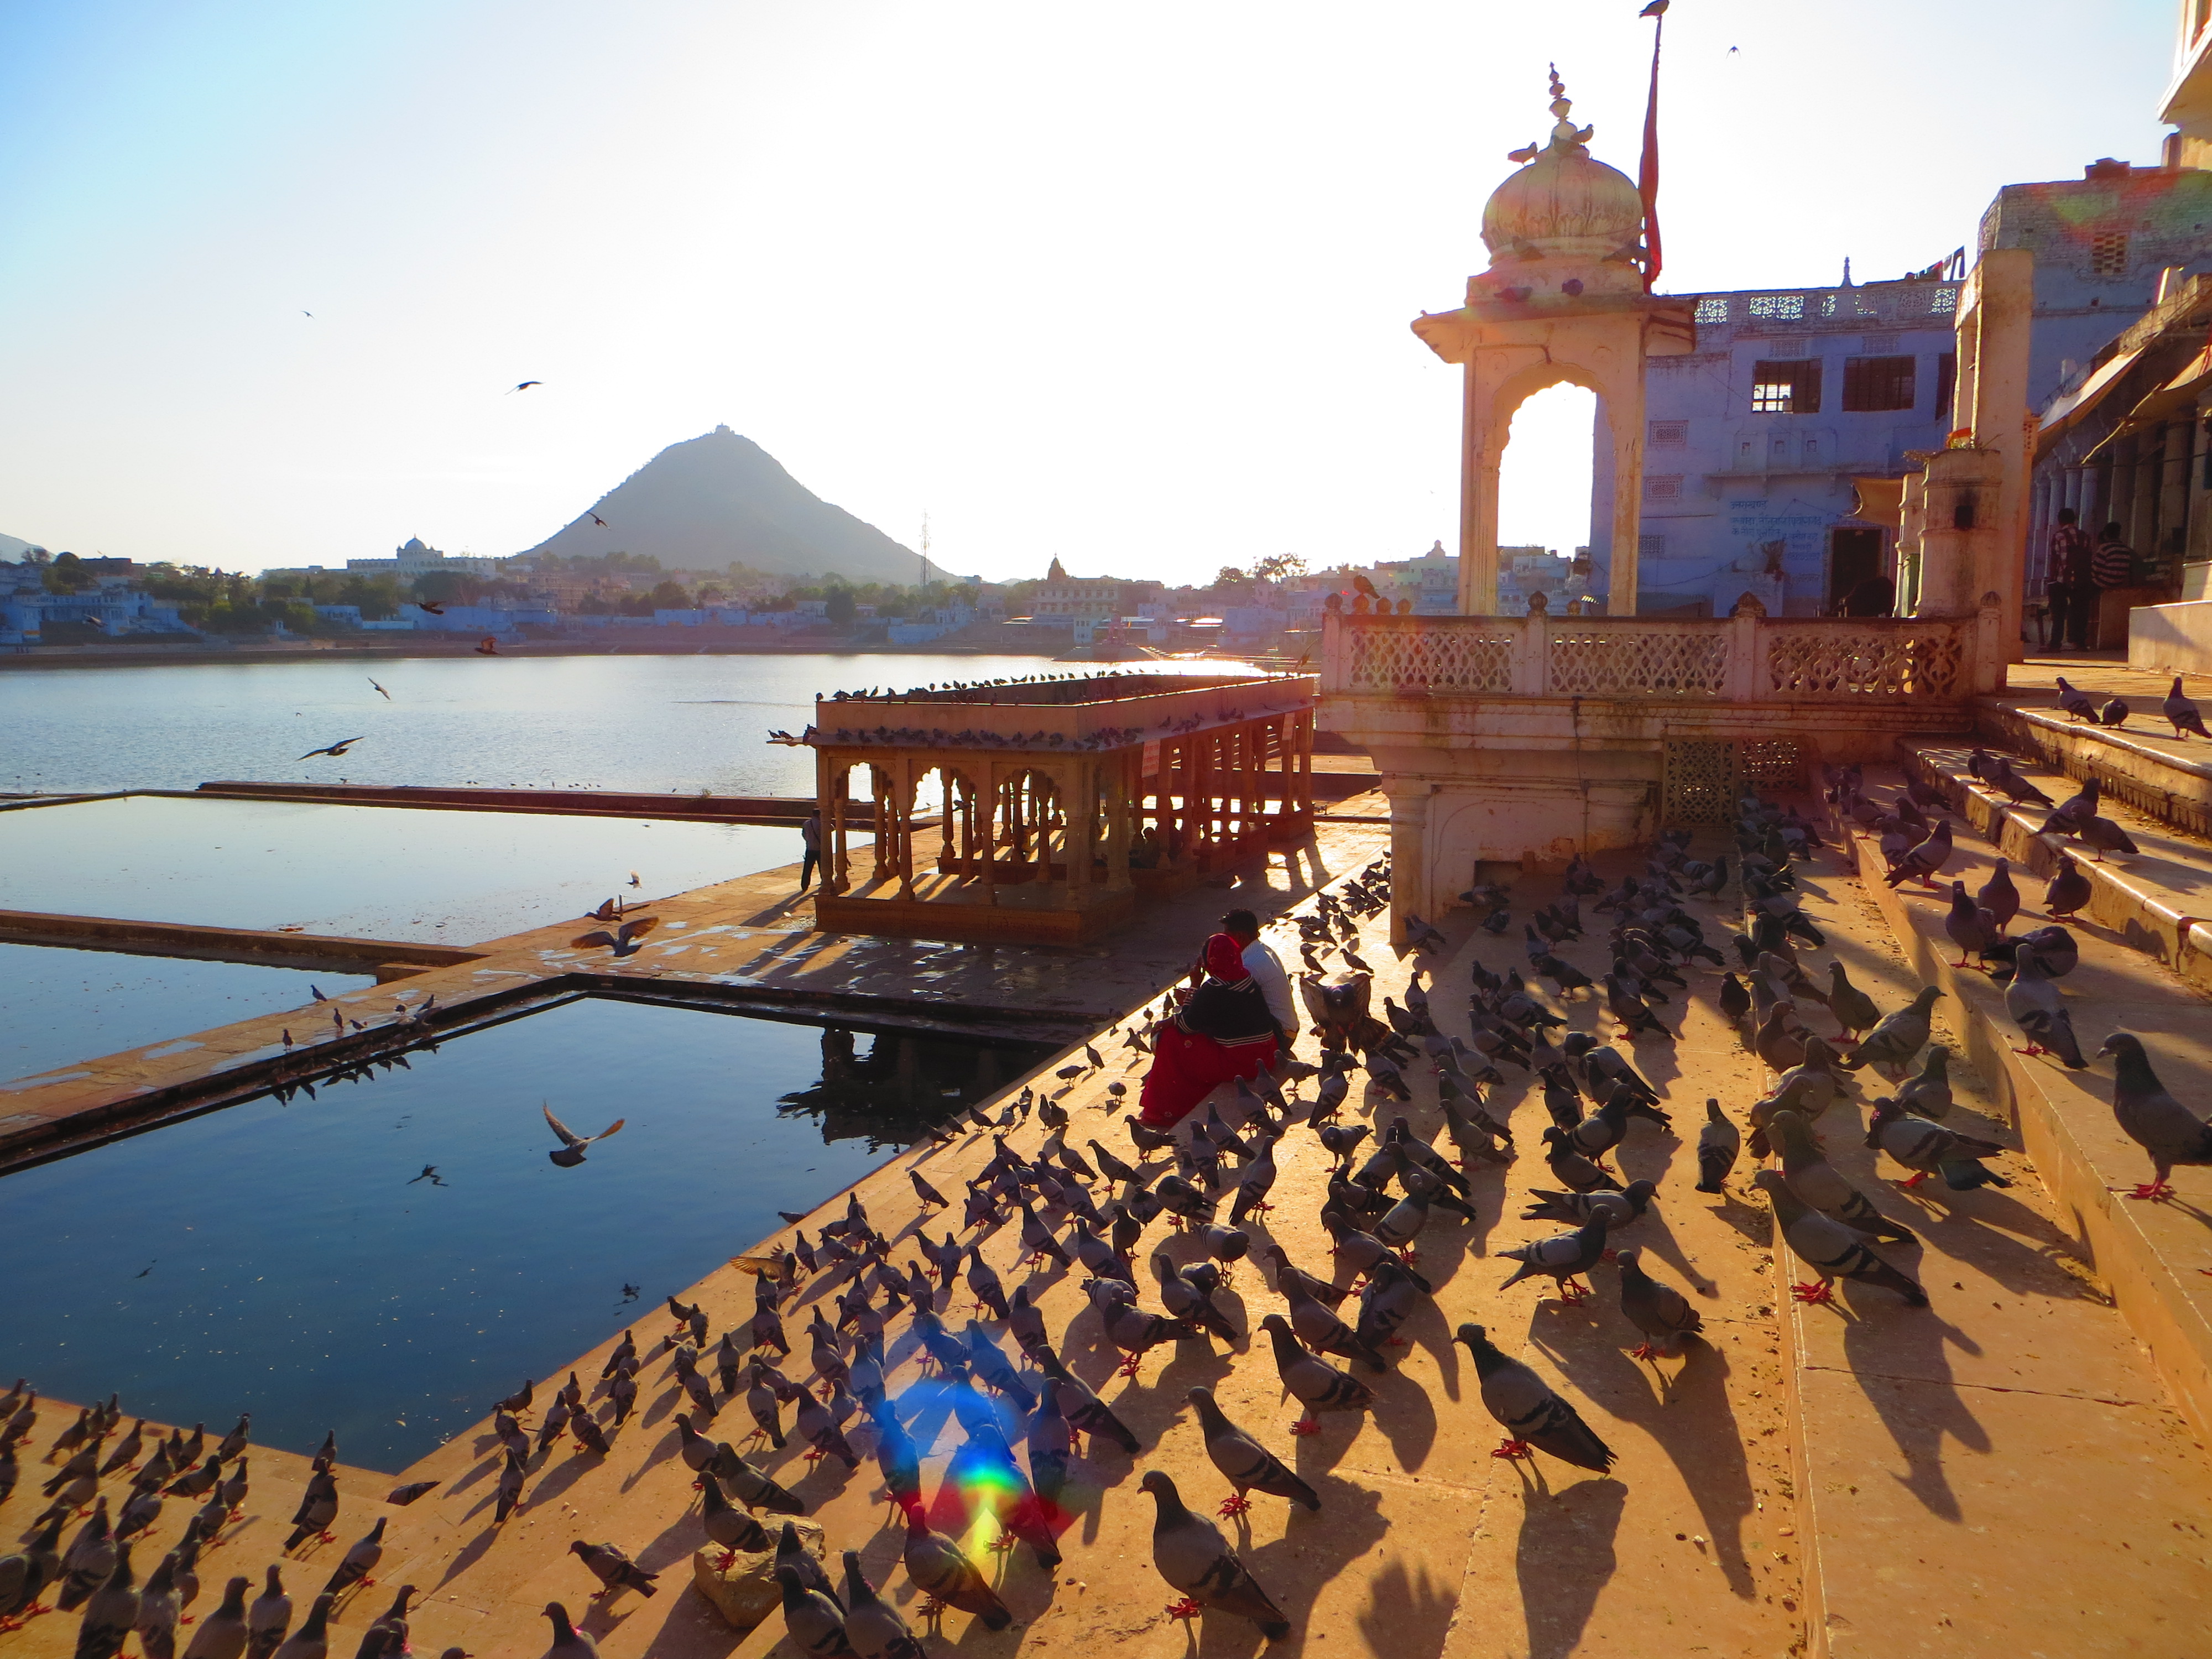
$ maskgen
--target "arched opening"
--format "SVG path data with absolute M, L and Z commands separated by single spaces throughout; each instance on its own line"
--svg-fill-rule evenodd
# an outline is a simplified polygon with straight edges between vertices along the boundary
M 1500 464 L 1498 490 L 1497 610 L 1500 615 L 1526 615 L 1530 592 L 1541 590 L 1553 615 L 1561 614 L 1571 599 L 1604 596 L 1589 557 L 1592 538 L 1595 459 L 1605 427 L 1595 393 L 1580 386 L 1561 382 L 1532 393 L 1515 410 Z

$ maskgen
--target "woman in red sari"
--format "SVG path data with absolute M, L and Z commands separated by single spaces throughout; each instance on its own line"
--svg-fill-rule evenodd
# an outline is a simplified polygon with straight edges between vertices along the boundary
M 1279 1050 L 1279 1030 L 1258 985 L 1244 966 L 1241 949 L 1230 934 L 1216 933 L 1207 939 L 1201 963 L 1207 977 L 1172 1018 L 1158 1028 L 1154 1037 L 1155 1060 L 1140 1091 L 1141 1121 L 1151 1127 L 1165 1127 L 1178 1122 L 1218 1085 L 1236 1079 L 1249 1079 L 1274 1060 Z

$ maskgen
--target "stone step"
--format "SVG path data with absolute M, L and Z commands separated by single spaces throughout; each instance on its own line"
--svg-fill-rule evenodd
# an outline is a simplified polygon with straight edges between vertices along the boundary
M 2037 805 L 2018 805 L 1971 775 L 1971 748 L 1954 739 L 1908 739 L 1899 745 L 1905 771 L 1942 792 L 1958 817 L 2019 870 L 2023 897 L 2039 899 L 2042 881 L 2056 871 L 2058 853 L 2066 852 L 2091 882 L 2093 896 L 2082 915 L 2091 922 L 2197 986 L 2212 987 L 2212 846 L 2130 806 L 2103 801 L 2100 811 L 2125 829 L 2140 851 L 2097 860 L 2087 847 L 2039 834 L 2051 811 Z M 2057 803 L 2076 792 L 2080 784 L 2039 764 L 2015 763 L 2016 769 Z
M 1932 1305 L 1916 1310 L 1888 1291 L 1842 1285 L 1833 1304 L 1800 1305 L 1790 1295 L 1802 1272 L 1785 1249 L 1776 1251 L 1773 1296 L 1782 1328 L 1811 1654 L 1845 1656 L 1906 1653 L 2117 1655 L 2188 1650 L 2187 1623 L 2203 1606 L 2205 1551 L 2199 1528 L 2212 1478 L 2196 1433 L 2112 1300 L 2106 1261 L 2081 1249 L 2075 1203 L 2051 1181 L 2056 1160 L 2031 1136 L 2028 1151 L 1989 1160 L 2014 1185 L 1954 1194 L 1936 1182 L 1908 1192 L 1892 1183 L 1905 1172 L 1863 1146 L 1864 1098 L 1888 1092 L 1878 1076 L 1859 1073 L 1853 1103 L 1832 1105 L 1819 1124 L 1826 1158 L 1887 1214 L 1919 1234 L 1919 1249 L 1881 1245 L 1876 1251 L 1923 1285 Z M 1891 908 L 1934 913 L 1925 901 L 1893 899 L 1858 862 L 1880 857 L 1864 842 L 1800 867 L 1805 911 L 1827 935 L 1827 951 L 1800 953 L 1816 969 L 1836 958 L 1886 1011 L 1911 998 L 1931 971 L 1891 922 Z M 2020 1146 L 1971 1017 L 1949 1000 L 1937 1005 L 1937 1038 L 1953 1048 L 1954 1127 L 1972 1136 Z M 1764 1224 L 1765 1206 L 1730 1198 L 1730 1209 Z M 1819 1008 L 1807 1006 L 1808 1024 L 1826 1032 Z
M 2176 1170 L 2173 1202 L 2143 1202 L 2124 1196 L 2152 1176 L 2148 1157 L 2119 1129 L 2111 1109 L 2112 1062 L 2094 1052 L 2109 1033 L 2123 1028 L 2141 1036 L 2166 1089 L 2202 1118 L 2212 1114 L 2212 1008 L 2198 988 L 2153 958 L 2138 936 L 2077 918 L 2067 924 L 2081 946 L 2080 965 L 2060 983 L 2087 1068 L 2069 1072 L 2054 1058 L 2019 1054 L 2026 1041 L 2004 1011 L 2002 988 L 1973 967 L 1960 968 L 1942 927 L 1948 901 L 1944 893 L 1890 889 L 1875 841 L 1862 836 L 1854 842 L 1866 885 L 1915 972 L 1944 989 L 1954 1028 L 2069 1221 L 2067 1226 L 2156 1364 L 2197 1436 L 2212 1437 L 2212 1241 L 2203 1220 L 2212 1204 L 2212 1170 Z M 1960 834 L 1943 880 L 1964 879 L 1972 891 L 1988 878 L 1997 848 L 1978 836 Z M 2039 895 L 2031 890 L 2014 929 L 2044 924 Z

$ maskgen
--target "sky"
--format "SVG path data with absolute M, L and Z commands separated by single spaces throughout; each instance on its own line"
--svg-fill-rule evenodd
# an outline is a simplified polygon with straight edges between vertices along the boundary
M 927 514 L 937 563 L 998 580 L 1071 569 L 1182 580 L 1287 551 L 1317 567 L 1455 550 L 1459 380 L 1408 331 L 1417 313 L 1454 307 L 1486 260 L 1479 216 L 1513 149 L 1545 134 L 1546 65 L 1556 60 L 1599 158 L 1635 174 L 1652 28 L 1635 0 L 1442 5 L 915 3 L 913 0 L 1 0 L 0 532 L 58 549 L 247 569 L 382 556 L 412 535 L 453 552 L 509 555 L 546 538 L 663 447 L 726 423 L 768 448 L 805 484 L 913 546 Z M 2010 0 L 2002 9 L 1888 0 L 1677 0 L 1668 17 L 1662 114 L 1664 291 L 1800 284 L 1902 275 L 1966 243 L 1999 185 L 2075 176 L 2095 156 L 2157 160 L 2156 103 L 2172 64 L 2173 7 L 2148 0 Z M 1500 540 L 1569 546 L 1587 536 L 1589 404 L 1565 388 L 1525 407 L 1509 455 Z

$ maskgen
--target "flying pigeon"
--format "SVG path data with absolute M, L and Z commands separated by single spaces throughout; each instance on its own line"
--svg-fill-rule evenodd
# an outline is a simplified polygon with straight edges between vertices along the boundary
M 550 1112 L 549 1104 L 541 1103 L 546 1121 L 563 1144 L 562 1147 L 548 1153 L 550 1161 L 562 1168 L 573 1168 L 585 1162 L 585 1151 L 589 1146 L 616 1133 L 624 1126 L 627 1120 L 620 1117 L 596 1136 L 578 1136 Z

